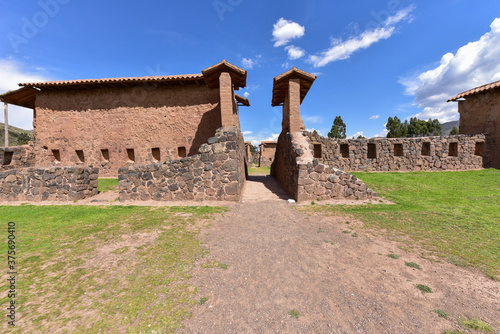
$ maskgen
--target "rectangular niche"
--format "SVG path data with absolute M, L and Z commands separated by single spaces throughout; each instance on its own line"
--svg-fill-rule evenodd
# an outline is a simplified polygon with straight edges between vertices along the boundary
M 57 162 L 61 162 L 61 159 L 60 150 L 56 149 L 52 150 L 51 151 L 55 161 Z
M 475 145 L 475 153 L 473 153 L 477 156 L 479 156 L 483 157 L 484 142 L 480 141 L 482 142 L 476 142 Z
M 456 142 L 452 142 L 450 143 L 449 144 L 449 151 L 448 156 L 458 156 L 458 143 Z
M 108 149 L 101 149 L 101 156 L 103 161 L 108 162 L 109 162 L 110 158 L 109 151 Z
M 181 158 L 183 158 L 187 156 L 187 152 L 185 147 L 178 147 L 178 156 Z
M 12 161 L 13 157 L 13 152 L 10 152 L 4 151 L 4 156 L 3 165 L 10 165 Z
M 340 144 L 340 152 L 342 157 L 345 158 L 349 158 L 349 145 L 347 144 Z
M 79 162 L 84 163 L 85 161 L 84 153 L 83 150 L 77 150 L 75 151 Z
M 403 144 L 401 143 L 397 143 L 399 144 L 394 144 L 394 156 L 403 156 Z
M 153 160 L 157 162 L 160 161 L 161 161 L 160 148 L 152 148 L 152 154 Z
M 430 142 L 423 142 L 422 145 L 421 155 L 424 156 L 430 156 L 431 154 L 431 147 Z
M 367 158 L 370 159 L 376 159 L 377 157 L 377 153 L 376 144 L 372 143 L 368 143 L 367 146 L 368 151 L 367 152 Z
M 127 155 L 129 162 L 135 162 L 135 154 L 134 149 L 126 149 L 127 153 Z
M 322 145 L 318 143 L 319 144 L 314 144 L 314 158 L 322 158 Z

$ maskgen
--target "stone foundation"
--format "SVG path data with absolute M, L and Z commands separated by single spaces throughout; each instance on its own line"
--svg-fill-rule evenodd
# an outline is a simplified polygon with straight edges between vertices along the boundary
M 133 200 L 154 200 L 158 201 L 183 200 L 194 200 L 198 201 L 211 200 L 240 201 L 245 179 L 245 146 L 241 132 L 235 128 L 222 128 L 217 130 L 215 136 L 208 139 L 208 143 L 202 144 L 199 149 L 199 154 L 181 159 L 159 163 L 143 165 L 136 165 L 119 169 L 119 177 L 120 201 Z
M 43 201 L 47 200 L 66 201 L 71 201 L 78 200 L 97 195 L 98 191 L 98 175 L 99 171 L 97 168 L 79 167 L 52 167 L 48 168 L 33 168 L 13 169 L 8 171 L 0 172 L 0 199 L 11 201 Z
M 312 143 L 302 132 L 288 133 L 282 132 L 278 140 L 275 160 L 271 168 L 271 175 L 276 178 L 281 185 L 297 202 L 320 199 L 323 200 L 339 198 L 356 198 L 363 199 L 377 197 L 377 193 L 368 188 L 364 182 L 349 173 L 325 164 L 314 158 L 312 148 Z
M 320 162 L 348 171 L 427 171 L 450 170 L 470 170 L 483 168 L 483 155 L 485 136 L 481 134 L 475 135 L 461 135 L 441 137 L 395 138 L 349 139 L 333 139 L 324 137 L 308 132 L 303 132 L 311 140 L 314 157 Z
M 19 168 L 23 168 L 30 167 L 34 166 L 35 158 L 35 154 L 33 148 L 33 143 L 30 143 L 30 145 L 17 146 L 9 147 L 0 147 L 0 171 L 9 170 Z

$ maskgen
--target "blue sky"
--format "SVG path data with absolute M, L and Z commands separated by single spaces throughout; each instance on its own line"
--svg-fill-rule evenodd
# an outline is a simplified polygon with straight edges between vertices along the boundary
M 281 107 L 271 108 L 272 78 L 295 66 L 318 76 L 302 106 L 302 115 L 307 129 L 317 129 L 323 136 L 328 133 L 335 117 L 340 115 L 346 124 L 348 137 L 362 133 L 365 137 L 384 136 L 384 125 L 390 115 L 404 119 L 416 116 L 423 119 L 437 118 L 442 122 L 458 119 L 457 105 L 445 100 L 465 90 L 500 79 L 500 1 L 445 0 L 437 1 L 414 1 L 400 0 L 366 1 L 309 0 L 305 1 L 195 0 L 172 1 L 162 0 L 130 1 L 58 0 L 20 1 L 0 0 L 0 92 L 16 89 L 19 82 L 132 76 L 165 75 L 195 73 L 224 59 L 248 71 L 247 88 L 239 91 L 250 99 L 252 107 L 240 109 L 240 121 L 246 139 L 255 143 L 277 137 L 281 129 Z M 32 128 L 31 112 L 10 106 L 10 124 L 28 129 Z

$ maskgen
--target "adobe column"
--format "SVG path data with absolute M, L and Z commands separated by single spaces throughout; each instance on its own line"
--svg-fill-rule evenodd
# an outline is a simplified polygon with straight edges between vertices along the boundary
M 286 113 L 288 117 L 289 132 L 300 132 L 306 130 L 304 125 L 300 113 L 300 79 L 296 78 L 294 79 L 290 79 L 289 82 L 287 101 L 288 112 Z
M 221 123 L 223 127 L 228 126 L 233 126 L 234 121 L 233 114 L 233 104 L 232 83 L 230 74 L 226 72 L 220 73 L 219 81 L 220 101 L 221 119 Z

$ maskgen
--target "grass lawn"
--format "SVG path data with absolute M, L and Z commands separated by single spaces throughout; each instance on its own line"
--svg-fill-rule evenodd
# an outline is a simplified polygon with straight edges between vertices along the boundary
M 254 166 L 252 167 L 248 167 L 248 174 L 251 175 L 270 175 L 270 167 L 260 167 Z
M 105 192 L 109 191 L 118 190 L 118 179 L 116 178 L 101 178 L 99 179 L 98 180 L 98 191 L 101 192 Z
M 112 333 L 117 332 L 157 333 L 172 332 L 190 312 L 190 308 L 196 302 L 190 299 L 197 289 L 185 283 L 195 260 L 203 256 L 205 252 L 198 239 L 199 230 L 202 225 L 209 224 L 214 215 L 228 210 L 220 207 L 164 207 L 158 208 L 122 206 L 97 207 L 91 206 L 27 206 L 0 206 L 3 228 L 7 232 L 7 221 L 16 222 L 17 272 L 17 327 L 7 329 L 13 333 L 31 333 L 50 332 L 54 329 L 64 329 L 70 332 Z M 5 280 L 0 286 L 0 305 L 7 305 L 7 285 Z M 1 326 L 5 331 L 7 324 L 5 320 Z
M 312 206 L 304 209 L 306 210 L 349 214 L 363 221 L 368 228 L 384 229 L 411 248 L 417 245 L 422 246 L 428 252 L 426 256 L 432 258 L 442 258 L 456 265 L 477 267 L 492 279 L 499 279 L 500 272 L 500 170 L 489 169 L 477 171 L 451 172 L 372 173 L 352 173 L 365 182 L 369 187 L 378 191 L 381 196 L 396 203 L 396 205 L 328 206 Z

